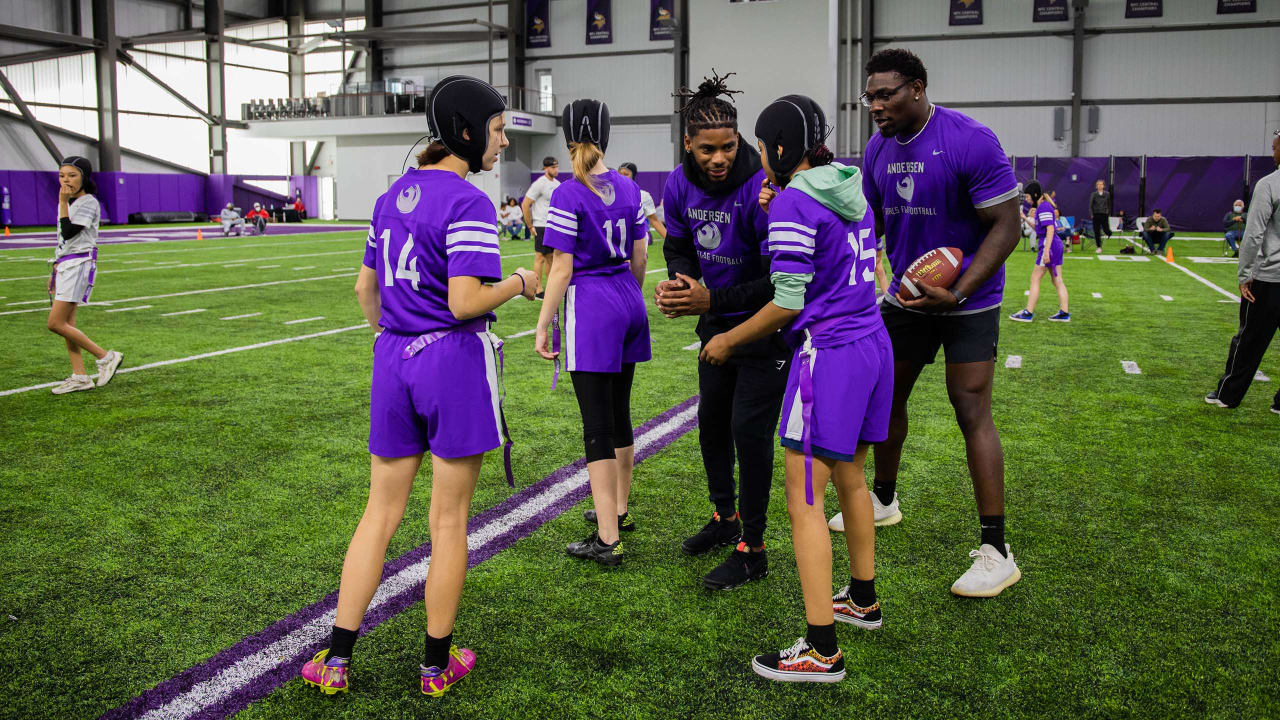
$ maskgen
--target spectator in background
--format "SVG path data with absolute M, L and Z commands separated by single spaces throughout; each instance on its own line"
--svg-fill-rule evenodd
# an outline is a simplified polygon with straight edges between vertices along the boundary
M 246 220 L 252 223 L 257 230 L 259 234 L 265 234 L 266 225 L 269 217 L 267 212 L 260 203 L 255 202 L 252 210 L 245 215 Z
M 243 233 L 244 221 L 236 210 L 231 202 L 228 202 L 220 214 L 221 227 L 223 236 L 229 236 L 233 228 L 238 236 Z
M 1234 202 L 1232 210 L 1224 215 L 1223 222 L 1225 233 L 1225 241 L 1235 257 L 1239 257 L 1238 243 L 1242 237 L 1246 225 L 1244 200 L 1238 199 Z
M 1137 230 L 1135 220 L 1122 209 L 1118 211 L 1117 215 L 1119 222 L 1119 230 L 1123 232 L 1133 232 Z
M 1153 254 L 1163 254 L 1169 240 L 1173 238 L 1175 233 L 1170 230 L 1169 222 L 1160 209 L 1156 208 L 1146 222 L 1141 236 L 1149 251 Z
M 1021 233 L 1023 238 L 1029 238 L 1035 236 L 1035 222 L 1034 215 L 1035 208 L 1027 199 L 1024 193 L 1024 198 L 1020 205 Z
M 522 221 L 523 217 L 522 211 L 514 197 L 508 196 L 499 211 L 498 216 L 503 230 L 513 239 L 525 239 L 525 226 Z
M 662 239 L 666 239 L 666 229 L 664 223 L 659 217 L 651 194 L 643 189 L 639 190 L 641 194 L 641 208 L 650 224 L 650 229 L 655 230 Z M 636 164 L 629 162 L 624 162 L 618 166 L 618 173 L 633 180 L 638 179 L 638 170 Z
M 543 175 L 535 180 L 526 193 L 522 203 L 522 211 L 525 224 L 529 229 L 534 242 L 535 258 L 533 270 L 538 279 L 537 297 L 542 298 L 542 286 L 544 282 L 544 274 L 550 271 L 550 257 L 555 250 L 543 246 L 543 234 L 546 223 L 551 194 L 561 184 L 558 180 L 558 162 L 555 157 L 549 156 L 543 159 Z
M 1109 216 L 1112 198 L 1110 193 L 1106 190 L 1104 180 L 1097 180 L 1095 184 L 1095 191 L 1090 198 L 1090 209 L 1092 217 L 1093 232 L 1096 245 L 1095 253 L 1102 253 L 1102 233 L 1105 232 L 1107 236 L 1111 237 L 1111 231 L 1109 227 Z

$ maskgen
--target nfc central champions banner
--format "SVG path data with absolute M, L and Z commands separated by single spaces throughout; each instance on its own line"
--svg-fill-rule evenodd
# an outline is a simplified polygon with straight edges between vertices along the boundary
M 673 38 L 674 30 L 673 31 L 674 19 L 673 10 L 674 0 L 650 0 L 650 40 L 669 40 Z
M 983 21 L 982 0 L 950 0 L 949 26 L 965 25 L 981 25 Z
M 1125 19 L 1159 17 L 1163 17 L 1163 0 L 1126 0 L 1125 13 Z
M 1033 22 L 1065 21 L 1068 20 L 1068 0 L 1035 0 L 1033 7 Z
M 1257 0 L 1218 0 L 1217 7 L 1217 14 L 1252 13 L 1257 11 Z
M 526 0 L 526 48 L 545 48 L 551 46 L 549 30 L 549 0 Z
M 590 45 L 597 44 L 611 44 L 613 39 L 613 32 L 611 5 L 611 0 L 588 0 L 586 18 L 586 44 Z

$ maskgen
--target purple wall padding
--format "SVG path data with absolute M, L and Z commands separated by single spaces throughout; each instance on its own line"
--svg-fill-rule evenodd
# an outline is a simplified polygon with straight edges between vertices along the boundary
M 1277 167 L 1274 160 L 1271 156 L 1259 155 L 1250 156 L 1249 169 L 1248 185 L 1250 196 L 1259 179 L 1269 174 L 1276 171 Z
M 315 217 L 319 211 L 318 177 L 314 176 L 290 176 L 288 194 L 291 199 L 300 191 L 308 216 Z
M 1016 180 L 1020 183 L 1025 185 L 1033 176 L 1035 161 L 1034 157 L 1018 156 L 1013 158 L 1013 168 Z
M 1038 161 L 1037 176 L 1045 190 L 1056 191 L 1055 201 L 1061 215 L 1075 217 L 1078 225 L 1081 219 L 1091 218 L 1090 207 L 1090 196 L 1094 190 L 1095 180 L 1107 180 L 1109 157 L 1046 158 L 1041 156 Z
M 1114 156 L 1114 174 L 1112 190 L 1113 194 L 1113 205 L 1112 212 L 1116 214 L 1122 209 L 1131 217 L 1139 216 L 1141 176 L 1141 158 L 1136 156 Z
M 670 171 L 640 171 L 636 180 L 640 187 L 650 193 L 653 198 L 655 206 L 661 205 L 665 183 Z M 573 177 L 571 172 L 567 174 L 562 170 L 559 177 L 562 182 Z M 542 173 L 531 173 L 529 183 L 532 184 Z M 523 201 L 523 194 L 517 197 L 517 201 Z M 527 191 L 528 185 L 524 190 Z
M 1157 207 L 1168 217 L 1171 227 L 1177 230 L 1202 231 L 1220 231 L 1222 215 L 1230 209 L 1234 200 L 1242 196 L 1245 182 L 1243 156 L 1228 157 L 1148 157 L 1146 161 L 1145 209 L 1149 215 Z

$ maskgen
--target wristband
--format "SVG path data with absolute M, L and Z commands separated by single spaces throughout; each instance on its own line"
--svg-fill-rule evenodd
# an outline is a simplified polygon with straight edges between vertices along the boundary
M 522 276 L 518 273 L 512 273 L 511 277 L 512 276 L 518 277 L 521 280 L 522 288 L 519 294 L 522 295 L 524 294 L 526 288 L 526 284 Z

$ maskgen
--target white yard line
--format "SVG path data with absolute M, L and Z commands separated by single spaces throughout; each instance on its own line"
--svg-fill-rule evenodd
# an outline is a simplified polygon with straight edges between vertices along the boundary
M 298 324 L 303 323 L 326 319 L 322 316 L 316 316 L 307 318 L 291 320 L 292 321 L 286 321 L 282 324 L 289 325 Z
M 1141 370 L 1135 361 L 1121 361 L 1122 367 L 1126 374 L 1141 374 Z
M 536 328 L 531 329 L 506 336 L 505 340 L 506 339 L 513 339 L 534 334 L 536 333 Z
M 1220 293 L 1231 300 L 1237 302 L 1241 299 L 1238 296 L 1224 289 L 1203 277 L 1193 272 L 1185 267 L 1174 262 L 1166 262 L 1167 264 L 1185 273 L 1210 288 Z
M 319 337 L 337 334 L 368 327 L 367 322 L 361 324 L 298 336 L 273 340 L 242 346 L 208 352 L 181 358 L 159 361 L 142 365 L 125 367 L 118 370 L 116 374 L 122 374 L 183 363 L 239 352 L 257 349 Z M 53 387 L 63 381 L 52 382 L 8 390 L 0 391 L 0 397 Z
M 238 315 L 229 316 L 220 318 L 222 320 L 231 320 L 240 319 L 259 316 L 263 314 L 262 312 L 256 312 L 254 313 L 250 313 Z
M 687 351 L 700 350 L 701 348 L 701 341 L 698 341 L 691 344 L 682 348 L 682 349 Z
M 314 269 L 318 266 L 300 266 L 292 268 L 292 270 L 297 271 Z
M 242 267 L 243 266 L 248 263 L 231 263 L 233 264 L 228 264 L 221 266 L 224 268 Z
M 257 266 L 256 270 L 257 269 L 272 269 L 282 267 L 278 264 L 274 264 L 276 265 Z
M 153 307 L 152 305 L 140 305 L 138 306 L 127 307 L 121 308 L 115 308 L 104 310 L 108 313 L 120 312 L 124 312 L 136 310 L 147 309 Z
M 1090 293 L 1094 299 L 1100 299 L 1102 298 L 1102 294 L 1097 292 Z
M 1167 302 L 1172 302 L 1173 298 L 1172 297 L 1167 295 L 1161 294 L 1160 296 L 1162 300 L 1166 301 Z
M 161 317 L 184 315 L 202 313 L 207 310 L 202 308 L 192 309 L 193 310 L 178 311 L 160 314 Z
M 1019 355 L 1008 355 L 1004 368 L 1017 369 L 1022 367 L 1022 357 Z

